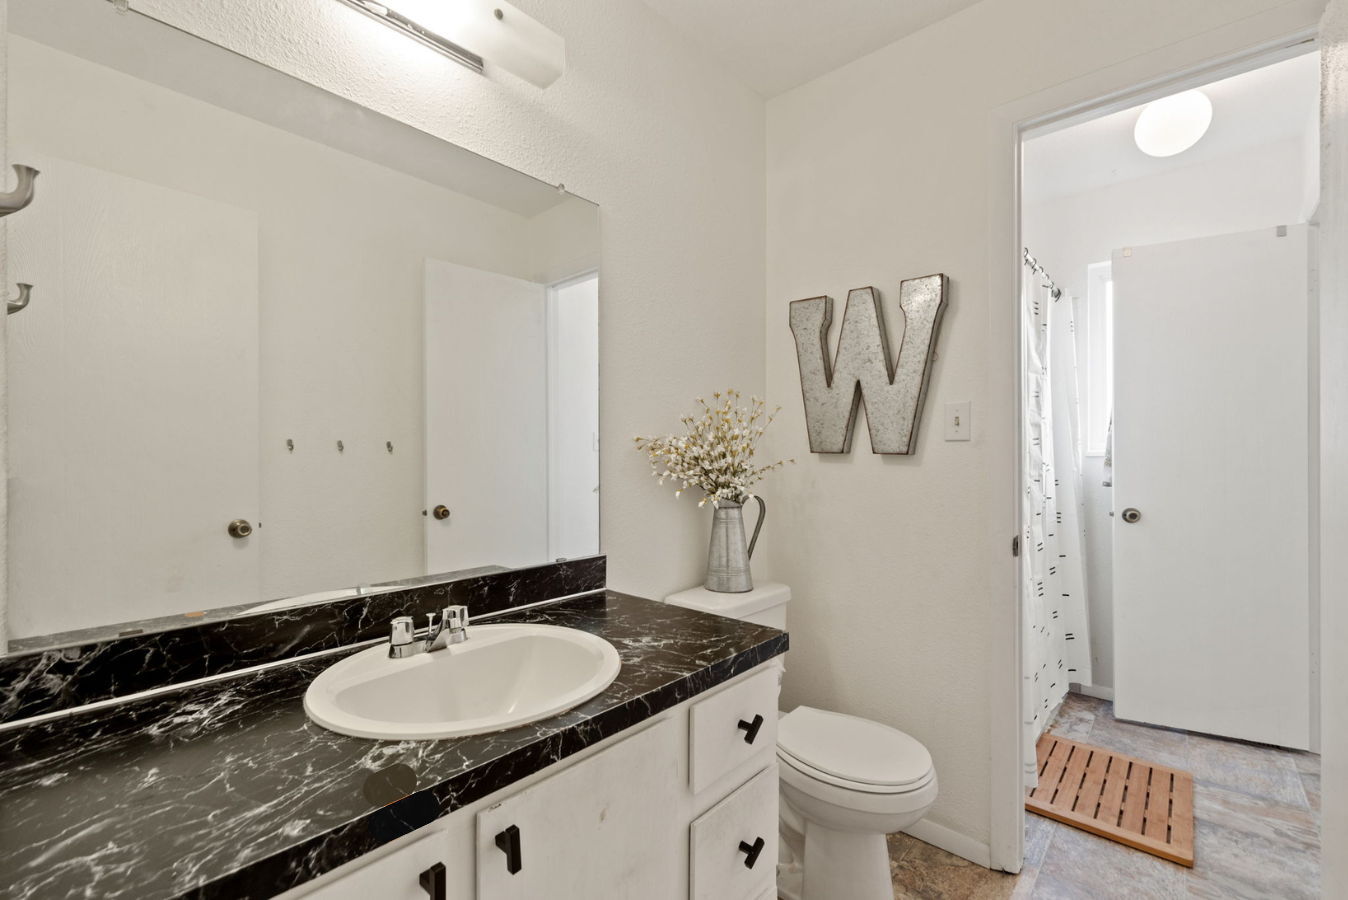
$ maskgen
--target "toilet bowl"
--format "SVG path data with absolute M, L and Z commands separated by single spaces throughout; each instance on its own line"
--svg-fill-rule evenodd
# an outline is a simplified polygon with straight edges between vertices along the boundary
M 802 706 L 780 718 L 777 754 L 779 760 L 782 839 L 794 858 L 782 861 L 778 893 L 787 900 L 817 900 L 828 896 L 855 900 L 892 900 L 892 891 L 886 835 L 909 827 L 926 815 L 937 797 L 937 781 L 930 755 L 922 744 L 899 730 L 865 719 Z
M 937 797 L 937 780 L 930 754 L 920 742 L 900 730 L 859 717 L 802 706 L 779 717 L 777 754 L 779 773 L 782 852 L 778 873 L 778 894 L 786 900 L 893 900 L 886 835 L 913 825 L 926 815 Z M 671 604 L 784 629 L 790 589 L 780 584 L 764 584 L 747 593 L 723 594 L 697 588 L 666 597 Z

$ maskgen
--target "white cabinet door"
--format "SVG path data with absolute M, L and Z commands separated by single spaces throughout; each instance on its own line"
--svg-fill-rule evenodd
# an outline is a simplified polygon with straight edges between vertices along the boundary
M 1291 225 L 1281 237 L 1274 229 L 1135 248 L 1114 255 L 1115 414 L 1114 461 L 1114 617 L 1116 665 L 1116 715 L 1126 719 L 1302 749 L 1308 747 L 1311 693 L 1309 567 L 1308 227 Z
M 671 717 L 477 814 L 478 900 L 599 900 L 603 898 L 641 898 L 645 900 L 675 899 L 683 883 L 684 855 L 679 850 L 686 840 L 678 721 Z
M 778 853 L 778 765 L 773 763 L 695 821 L 690 826 L 690 879 L 692 900 L 754 900 L 771 890 L 775 882 Z
M 439 899 L 434 879 L 445 877 L 434 870 L 436 866 L 445 867 L 448 855 L 448 836 L 442 831 L 434 829 L 430 835 L 368 863 L 357 865 L 337 878 L 304 895 L 305 900 L 471 900 L 461 895 L 443 894 Z

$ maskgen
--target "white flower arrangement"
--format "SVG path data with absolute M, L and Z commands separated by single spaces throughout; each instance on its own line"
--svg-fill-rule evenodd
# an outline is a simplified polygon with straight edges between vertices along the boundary
M 737 406 L 741 395 L 737 390 L 713 393 L 714 405 L 699 397 L 700 416 L 687 415 L 680 417 L 687 433 L 660 437 L 635 437 L 636 448 L 647 453 L 654 475 L 662 486 L 667 478 L 682 485 L 674 491 L 676 498 L 692 486 L 704 492 L 698 507 L 710 501 L 714 507 L 723 502 L 742 504 L 754 498 L 751 487 L 767 473 L 795 460 L 782 460 L 755 468 L 753 458 L 758 442 L 781 408 L 765 414 L 764 401 L 752 396 L 748 408 Z

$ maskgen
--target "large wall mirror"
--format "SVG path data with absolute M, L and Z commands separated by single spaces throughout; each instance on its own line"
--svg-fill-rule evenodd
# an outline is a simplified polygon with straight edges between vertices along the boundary
M 107 0 L 9 0 L 9 159 L 41 169 L 33 205 L 7 219 L 10 281 L 34 284 L 29 306 L 7 317 L 9 422 L 8 623 L 11 650 L 56 644 L 72 631 L 165 628 L 214 616 L 329 600 L 429 576 L 493 567 L 515 568 L 598 553 L 598 210 L 593 204 L 134 12 L 121 14 Z

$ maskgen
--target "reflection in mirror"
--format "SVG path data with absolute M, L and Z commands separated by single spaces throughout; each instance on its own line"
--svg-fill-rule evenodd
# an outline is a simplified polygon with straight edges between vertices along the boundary
M 9 158 L 41 169 L 36 201 L 9 221 L 9 280 L 35 284 L 30 306 L 9 319 L 9 637 L 23 639 L 100 626 L 172 627 L 216 608 L 321 602 L 432 573 L 529 565 L 598 553 L 598 218 L 594 205 L 241 57 L 101 0 L 10 0 Z

